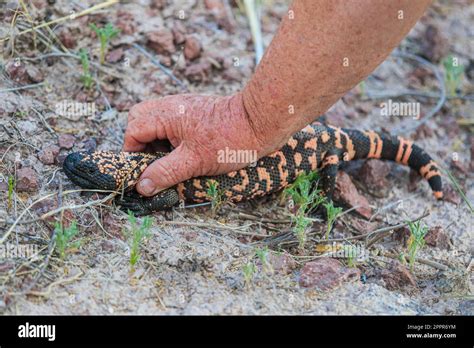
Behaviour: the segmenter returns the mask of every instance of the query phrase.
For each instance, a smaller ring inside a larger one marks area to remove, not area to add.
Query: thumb
[[[191,150],[182,143],[182,144],[167,155],[153,162],[142,174],[136,188],[141,195],[148,196],[152,196],[169,187],[173,186],[194,176],[196,170],[199,162]]]

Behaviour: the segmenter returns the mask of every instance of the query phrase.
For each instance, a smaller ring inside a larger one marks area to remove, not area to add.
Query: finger
[[[182,144],[166,156],[152,163],[144,172],[141,176],[137,186],[137,191],[144,196],[152,196],[165,189],[191,178],[198,172],[197,169],[201,162],[189,148],[183,144]]]

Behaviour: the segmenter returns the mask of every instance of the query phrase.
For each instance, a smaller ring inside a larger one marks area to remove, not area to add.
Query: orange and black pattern
[[[229,201],[238,202],[266,195],[280,190],[295,180],[298,175],[315,171],[320,172],[322,189],[327,198],[332,198],[338,166],[341,162],[356,159],[374,158],[391,160],[412,168],[427,180],[437,199],[442,199],[442,186],[440,173],[436,164],[427,153],[411,141],[371,131],[364,132],[314,123],[294,135],[280,150],[258,160],[256,164],[224,175],[199,177],[185,181],[151,198],[142,197],[132,190],[141,174],[150,163],[166,154],[100,152],[86,153],[75,152],[69,155],[64,162],[64,169],[69,178],[75,183],[85,188],[120,191],[125,189],[128,193],[122,196],[121,206],[143,215],[153,211],[171,207],[182,201],[190,203],[199,203],[209,201],[208,191],[210,183],[214,182],[219,192]]]

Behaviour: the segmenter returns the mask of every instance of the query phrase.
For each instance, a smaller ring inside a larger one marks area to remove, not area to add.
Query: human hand
[[[265,144],[260,130],[255,128],[247,113],[243,103],[241,93],[226,97],[185,94],[168,96],[160,99],[144,101],[136,105],[130,110],[123,148],[124,151],[146,151],[153,142],[167,139],[175,149],[166,156],[153,162],[142,174],[137,185],[137,191],[144,196],[151,196],[164,189],[195,176],[222,174],[245,167],[250,163],[230,163],[219,161],[218,151],[233,150],[246,150],[259,157],[268,153],[270,148]]]

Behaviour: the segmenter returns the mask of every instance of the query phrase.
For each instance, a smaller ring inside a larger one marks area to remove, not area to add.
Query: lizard
[[[295,181],[299,174],[319,171],[321,191],[327,200],[332,200],[338,168],[345,161],[370,158],[390,160],[414,169],[428,182],[436,199],[443,199],[441,175],[438,166],[428,153],[409,140],[374,131],[362,131],[337,127],[316,122],[293,135],[281,149],[261,158],[253,165],[221,175],[192,178],[160,192],[152,197],[143,197],[133,190],[142,172],[154,161],[168,153],[122,152],[99,151],[91,152],[73,152],[64,159],[63,169],[72,182],[84,188],[117,191],[122,192],[118,201],[123,210],[130,210],[138,215],[146,215],[158,210],[163,210],[177,205],[181,202],[192,203],[200,203],[212,200],[207,191],[213,181],[224,199],[234,203],[249,200],[279,191]]]

